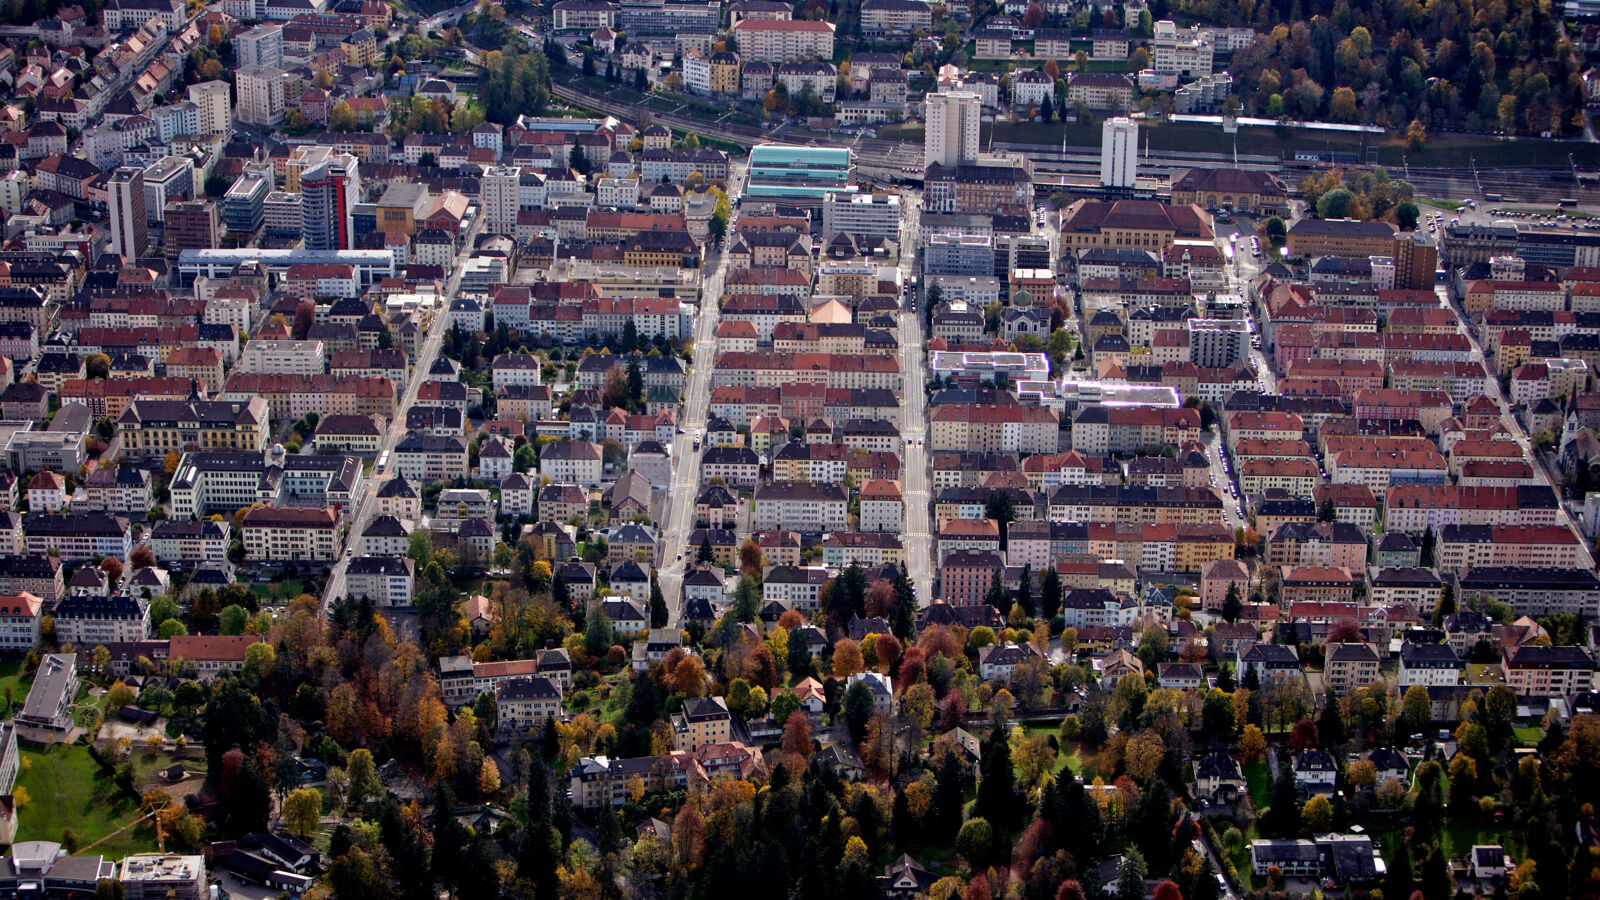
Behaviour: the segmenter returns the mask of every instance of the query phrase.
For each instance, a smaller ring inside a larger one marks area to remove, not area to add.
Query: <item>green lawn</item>
[[[65,829],[73,829],[83,847],[108,836],[138,816],[137,802],[118,788],[109,772],[104,771],[89,757],[87,747],[75,744],[54,746],[42,751],[24,748],[21,753],[22,766],[16,785],[26,790],[30,800],[20,813],[17,840],[60,841]],[[141,827],[127,830],[96,845],[93,851],[115,858],[131,853],[156,850],[153,832]]]
[[[1055,764],[1051,770],[1052,774],[1060,776],[1063,771],[1068,770],[1075,776],[1083,770],[1084,764],[1076,747],[1068,748],[1064,747],[1058,752]],[[1058,736],[1059,726],[1030,725],[1025,728],[1025,733],[1030,736],[1038,734],[1049,736]]]
[[[1516,743],[1520,746],[1536,746],[1544,736],[1544,729],[1538,726],[1515,727],[1513,731]]]
[[[9,691],[12,706],[20,707],[26,697],[31,682],[20,677],[21,662],[7,662],[0,665],[0,702],[4,702]],[[4,714],[8,719],[11,713],[11,708],[7,707]]]
[[[274,596],[274,587],[276,590],[277,603],[287,603],[301,594],[304,589],[304,579],[287,579],[277,584],[267,583],[252,583],[249,588],[260,598],[265,601],[271,601]]]
[[[1271,791],[1271,775],[1269,767],[1265,761],[1258,761],[1244,765],[1243,771],[1246,778],[1249,795],[1258,812],[1265,810],[1269,803]]]
[[[1426,206],[1434,207],[1442,210],[1457,211],[1465,205],[1458,201],[1438,199],[1434,198],[1418,198],[1419,204]]]

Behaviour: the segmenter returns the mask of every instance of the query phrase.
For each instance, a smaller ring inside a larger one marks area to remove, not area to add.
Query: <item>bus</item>
[[[1578,204],[1578,200],[1575,198],[1562,198],[1558,201],[1558,205],[1562,208],[1575,208]]]

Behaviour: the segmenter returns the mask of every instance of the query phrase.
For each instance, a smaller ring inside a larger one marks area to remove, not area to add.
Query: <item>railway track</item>
[[[1564,166],[1534,166],[1477,170],[1476,178],[1471,170],[1414,166],[1402,171],[1390,169],[1393,176],[1407,178],[1416,188],[1419,195],[1443,198],[1480,197],[1482,190],[1501,194],[1506,202],[1550,202],[1567,197],[1600,196],[1600,189],[1574,180],[1571,169]],[[682,114],[650,110],[649,120],[726,142],[750,147],[763,142],[789,140],[821,146],[852,148],[861,166],[887,170],[921,168],[921,148],[909,143],[841,135],[788,135],[782,128],[769,131],[746,125],[712,122]],[[1189,151],[1163,151],[1149,154],[1141,163],[1151,174],[1170,175],[1191,167],[1224,165],[1232,168],[1283,172],[1286,162],[1273,156]],[[1054,174],[1096,174],[1100,170],[1098,149],[1000,143],[993,148],[1023,153],[1033,159],[1037,169]],[[638,122],[640,107],[552,80],[552,93],[562,100],[621,119]],[[1292,172],[1285,180],[1299,181]]]

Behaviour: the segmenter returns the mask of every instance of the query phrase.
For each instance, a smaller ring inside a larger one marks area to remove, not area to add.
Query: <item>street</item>
[[[902,494],[904,513],[902,544],[908,572],[919,607],[931,603],[933,598],[932,537],[930,518],[930,461],[927,450],[926,363],[923,348],[921,309],[914,311],[903,307],[899,320],[899,347],[902,378],[902,436],[904,440],[904,458],[902,462]],[[908,189],[902,208],[906,210],[901,227],[900,271],[904,284],[916,271],[920,224],[920,195]]]
[[[695,443],[704,438],[709,410],[710,378],[717,351],[716,335],[723,284],[727,273],[728,239],[724,241],[718,252],[703,265],[703,277],[693,351],[693,360],[681,404],[680,431],[675,438],[671,452],[673,480],[663,517],[667,527],[657,535],[661,554],[658,569],[658,580],[669,611],[669,626],[676,626],[682,613],[681,586],[686,570],[692,559],[692,549],[686,545],[693,526],[694,500],[699,487],[699,463],[701,450],[695,450]],[[738,197],[744,165],[730,165],[728,195],[731,203]]]
[[[381,461],[391,456],[393,449],[406,432],[407,414],[416,401],[420,387],[437,356],[448,327],[450,304],[457,296],[464,267],[486,217],[481,214],[475,217],[454,261],[445,292],[438,301],[425,339],[413,361],[404,392],[391,417],[376,459]],[[358,546],[360,536],[376,511],[375,494],[385,476],[398,473],[394,462],[391,458],[385,468],[375,466],[365,481],[360,501],[350,520],[350,529],[345,542],[347,549]],[[335,598],[342,597],[350,554],[344,554],[335,562],[322,596],[322,604],[325,612]]]

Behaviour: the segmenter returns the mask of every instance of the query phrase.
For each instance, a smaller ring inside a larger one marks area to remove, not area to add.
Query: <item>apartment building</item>
[[[251,509],[243,520],[242,536],[247,559],[256,562],[328,562],[337,558],[337,532],[338,516],[330,509],[294,508],[280,508],[265,506]]]
[[[818,533],[845,530],[847,526],[849,497],[842,485],[799,482],[772,482],[757,488],[755,493],[754,514],[752,527],[757,530],[791,530],[806,533]]]
[[[1507,647],[1502,650],[1502,666],[1507,686],[1519,696],[1547,698],[1571,698],[1577,693],[1590,690],[1593,683],[1594,661],[1583,648],[1572,646],[1545,646],[1523,645],[1516,647]]]
[[[268,410],[266,402],[258,396],[243,400],[172,400],[137,398],[129,403],[116,421],[122,452],[135,459],[159,458],[170,452],[183,452],[192,445],[208,450],[264,450],[268,434]]]

